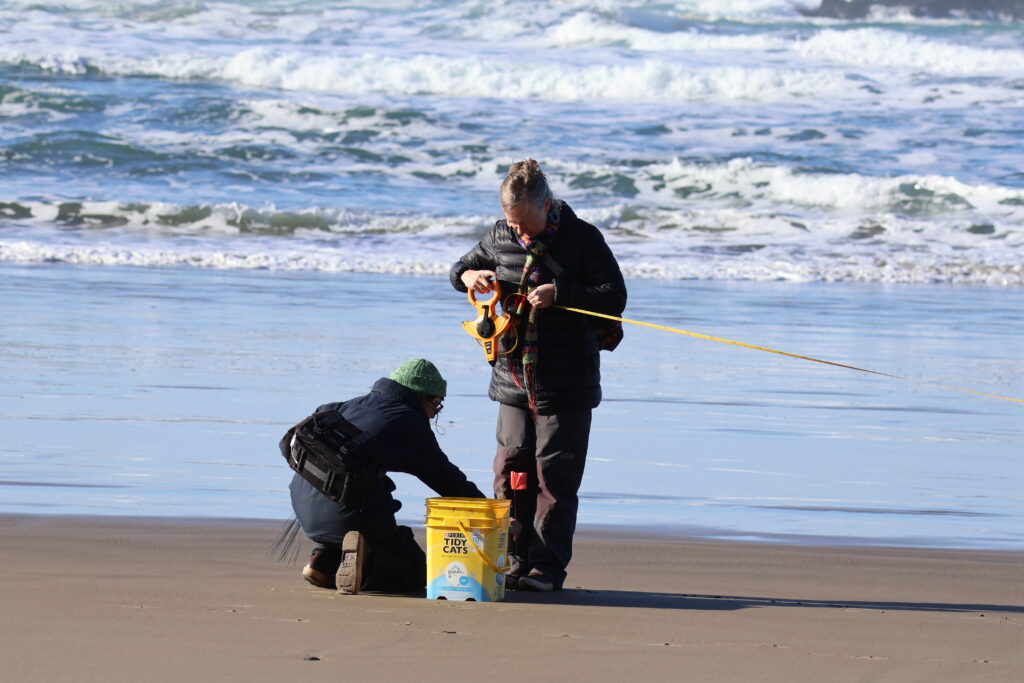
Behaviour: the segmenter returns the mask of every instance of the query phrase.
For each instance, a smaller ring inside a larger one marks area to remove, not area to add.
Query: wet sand
[[[531,680],[857,681],[1024,680],[1024,552],[996,551],[811,547],[707,541],[582,529],[566,590],[555,594],[510,593],[508,602],[493,604],[444,602],[401,596],[344,596],[305,585],[296,566],[281,566],[265,555],[280,526],[263,521],[0,516],[0,629],[0,663],[5,681],[211,680],[227,681],[360,680],[402,681]]]

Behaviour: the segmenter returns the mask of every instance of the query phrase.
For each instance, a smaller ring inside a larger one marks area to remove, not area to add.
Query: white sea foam
[[[310,110],[285,100],[262,99],[244,101],[239,103],[246,111],[246,122],[250,128],[277,128],[293,131],[309,131],[325,134],[329,134],[341,130],[338,114]]]
[[[64,263],[86,265],[144,267],[190,267],[229,270],[254,270],[384,273],[395,273],[438,276],[446,273],[451,266],[440,259],[428,260],[398,256],[387,250],[374,251],[366,248],[336,249],[262,249],[249,245],[228,249],[194,247],[188,248],[102,244],[95,245],[42,243],[26,241],[0,241],[0,261],[28,263]]]
[[[1018,42],[997,36],[977,45],[880,28],[838,29],[834,23],[809,23],[777,31],[695,30],[690,12],[703,16],[793,16],[790,0],[751,0],[745,4],[698,0],[666,9],[662,4],[583,2],[569,6],[534,3],[514,7],[496,6],[482,12],[465,5],[407,6],[385,10],[312,3],[257,8],[230,3],[182,7],[172,3],[124,3],[103,10],[104,3],[55,3],[49,7],[69,7],[67,13],[6,10],[15,29],[0,51],[0,62],[33,65],[62,74],[84,74],[91,68],[110,75],[229,81],[247,86],[356,95],[419,95],[560,101],[674,101],[732,99],[770,102],[798,98],[871,98],[852,86],[842,64],[868,70],[869,75],[896,89],[889,102],[899,102],[908,72],[963,76],[1014,76],[1024,71],[1024,57]],[[77,20],[79,12],[100,13],[84,25]]]
[[[1024,286],[1024,232],[1019,221],[998,221],[972,232],[963,220],[907,218],[888,213],[853,213],[804,215],[799,218],[755,207],[715,207],[705,204],[705,208],[658,208],[629,205],[580,210],[580,215],[603,229],[627,276],[662,278],[968,283]],[[110,265],[408,273],[443,275],[454,259],[485,231],[493,216],[384,215],[320,209],[290,212],[232,206],[184,207],[169,205],[122,205],[115,202],[87,202],[76,205],[27,202],[1,210],[13,225],[0,238],[0,260]],[[1021,208],[999,204],[1000,189],[949,187],[1012,212]],[[919,179],[937,185],[944,179]],[[730,172],[743,173],[736,163]]]
[[[646,177],[663,179],[671,190],[695,185],[708,188],[696,194],[699,201],[701,195],[713,198],[738,199],[753,203],[765,201],[777,207],[820,207],[859,212],[894,211],[916,198],[923,214],[938,212],[947,214],[960,208],[970,207],[981,213],[997,215],[1024,225],[1024,191],[987,184],[972,185],[944,175],[880,177],[855,174],[798,173],[784,166],[754,163],[750,158],[738,158],[724,164],[689,164],[674,160],[670,163],[653,165],[644,171]]]
[[[0,120],[25,116],[32,116],[45,118],[47,120],[54,123],[72,118],[71,114],[56,111],[40,107],[38,103],[29,101],[10,101],[4,100],[0,102]]]
[[[621,167],[594,162],[553,159],[544,164],[555,191],[576,202],[584,192],[573,188],[581,178],[610,178],[632,183],[637,194],[626,204],[620,196],[590,190],[594,198],[613,197],[616,201],[582,202],[577,208],[591,216],[607,216],[607,224],[627,222],[632,231],[652,230],[664,233],[663,225],[679,214],[703,214],[726,226],[737,211],[749,215],[774,215],[795,223],[826,219],[855,228],[864,221],[890,221],[894,225],[908,221],[925,221],[931,226],[960,226],[988,222],[1012,232],[1003,238],[1013,244],[1024,221],[1024,190],[983,183],[967,183],[950,176],[932,175],[869,176],[856,173],[811,173],[741,157],[718,165],[677,160],[646,165],[623,176]],[[219,216],[228,224],[273,228],[275,222],[294,226],[328,227],[333,230],[363,229],[378,225],[388,232],[413,232],[434,223],[435,217],[397,212],[365,212],[317,207],[292,211],[236,205],[208,205],[195,209],[160,203],[121,205],[111,202],[84,202],[75,215],[116,215],[133,226],[205,226],[208,216]],[[399,171],[380,164],[378,170],[410,184],[428,170],[439,179],[461,183],[463,187],[491,193],[496,180],[494,164],[486,160],[463,158],[446,162],[412,163]],[[452,214],[445,218],[458,232],[487,224],[484,216]],[[57,203],[20,201],[37,218],[47,215]],[[419,202],[410,197],[406,203],[414,211]],[[199,219],[179,220],[197,212],[202,214]]]
[[[549,28],[547,44],[559,47],[624,46],[634,50],[656,52],[677,51],[733,50],[737,51],[760,50],[782,50],[791,44],[786,38],[762,34],[745,35],[707,34],[690,31],[661,31],[638,27],[624,26],[620,22],[592,13],[578,13]]]
[[[801,0],[677,0],[671,3],[655,2],[617,2],[613,0],[595,0],[588,3],[581,3],[582,7],[615,15],[626,25],[643,27],[652,30],[670,30],[677,27],[681,21],[697,18],[712,21],[726,19],[757,22],[775,19],[790,20],[796,16],[795,7],[803,6]]]
[[[960,45],[931,38],[925,38],[885,29],[873,28],[863,28],[852,30],[824,30],[793,46],[797,52],[808,59],[824,60],[853,65],[917,71],[956,76],[1005,75],[1020,76],[1024,71],[1024,54],[1018,49],[997,49]]]
[[[232,270],[242,269],[410,274],[444,277],[459,252],[449,243],[445,253],[423,254],[422,243],[406,253],[397,253],[393,244],[383,246],[366,241],[331,247],[306,245],[300,248],[265,244],[203,245],[121,245],[101,242],[86,244],[0,239],[0,261],[27,263],[62,263],[107,266],[155,267],[181,267]],[[1019,260],[977,258],[967,255],[922,257],[912,254],[887,256],[867,251],[838,259],[828,254],[808,253],[808,249],[767,249],[760,253],[737,255],[677,254],[672,258],[631,256],[628,249],[619,248],[619,260],[626,278],[723,280],[915,283],[937,283],[1019,287],[1024,285],[1024,269]]]
[[[576,65],[543,61],[525,61],[421,54],[399,57],[364,54],[350,57],[252,47],[229,57],[211,57],[182,53],[140,59],[120,56],[72,52],[38,53],[0,49],[0,62],[36,65],[47,70],[70,74],[85,74],[90,68],[113,76],[155,76],[177,79],[223,80],[254,87],[358,95],[376,94],[546,100],[566,102],[611,100],[654,101],[659,102],[728,99],[767,101],[849,94],[849,79],[839,72],[789,68],[725,66],[696,68],[690,65],[655,59],[616,64]]]

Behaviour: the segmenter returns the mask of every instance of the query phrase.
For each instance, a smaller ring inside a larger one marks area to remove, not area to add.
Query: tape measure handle
[[[482,303],[477,301],[475,289],[471,288],[467,289],[467,296],[470,304],[481,311],[485,305],[493,305],[492,311],[496,316],[496,307],[501,298],[501,286],[497,279],[491,280],[493,298]]]

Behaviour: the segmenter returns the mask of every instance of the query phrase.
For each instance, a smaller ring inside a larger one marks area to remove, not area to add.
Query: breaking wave
[[[223,58],[181,53],[142,58],[81,54],[77,52],[0,52],[0,61],[10,64],[29,65],[64,74],[136,76],[223,81],[254,87],[353,95],[424,95],[459,98],[531,99],[562,102],[611,100],[682,101],[709,99],[741,99],[768,101],[798,97],[848,94],[849,78],[841,73],[809,69],[763,66],[695,66],[654,59],[636,63],[580,64],[555,64],[548,61],[512,61],[501,58],[459,57],[425,54],[398,57],[369,54],[338,56],[259,47],[247,49]]]
[[[0,261],[133,266],[408,273],[443,276],[453,261],[484,233],[494,217],[371,213],[319,208],[294,211],[227,205],[122,204],[115,202],[0,202]],[[850,217],[821,215],[819,221],[758,207],[671,208],[625,203],[579,213],[602,229],[628,277],[668,279],[712,279],[945,283],[1019,286],[1024,284],[1024,232],[1010,225],[891,215]],[[918,185],[917,190],[897,185],[898,192],[934,192]],[[1024,210],[1023,202],[1006,205],[1010,211]],[[997,194],[989,199],[999,206]]]

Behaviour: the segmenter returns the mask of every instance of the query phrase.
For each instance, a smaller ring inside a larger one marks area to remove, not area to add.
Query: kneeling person
[[[426,574],[426,558],[409,527],[396,525],[395,513],[402,505],[391,496],[396,484],[383,473],[358,503],[343,504],[327,497],[297,473],[290,484],[292,506],[304,534],[318,544],[303,572],[304,578],[313,585],[352,594],[362,591],[411,592],[424,589]],[[446,392],[446,382],[431,361],[416,358],[401,365],[388,377],[377,380],[369,393],[342,403],[322,405],[318,410],[336,409],[344,419],[376,440],[381,468],[386,472],[403,472],[415,476],[441,496],[484,498],[483,494],[441,450],[428,422],[440,412]]]

